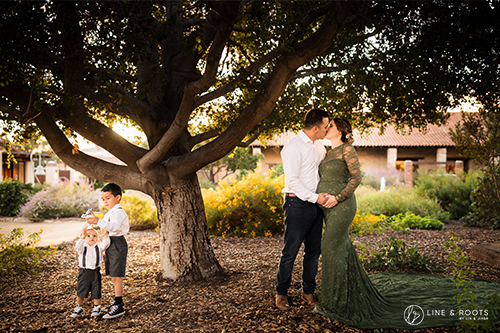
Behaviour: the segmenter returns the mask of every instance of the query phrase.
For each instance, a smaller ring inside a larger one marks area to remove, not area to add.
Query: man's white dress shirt
[[[321,140],[312,141],[302,129],[299,134],[287,143],[281,152],[285,177],[285,186],[283,190],[284,193],[294,193],[299,199],[313,203],[317,202],[318,196],[316,189],[319,182],[319,177],[318,166],[324,158],[326,154],[326,150]]]

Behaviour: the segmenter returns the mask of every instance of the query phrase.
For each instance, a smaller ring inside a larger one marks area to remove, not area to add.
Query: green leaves
[[[18,214],[21,206],[23,204],[27,201],[28,197],[25,190],[29,190],[29,185],[24,185],[18,181],[14,181],[10,178],[0,182],[0,216],[14,216]]]
[[[15,275],[21,273],[29,273],[35,276],[39,270],[42,259],[55,253],[55,249],[51,247],[46,250],[40,250],[35,248],[35,244],[40,241],[40,236],[42,230],[27,235],[27,241],[25,238],[25,233],[22,228],[14,228],[8,236],[0,232],[0,278]]]
[[[378,250],[369,251],[364,245],[358,246],[367,256],[363,256],[362,260],[368,257],[368,261],[364,262],[364,265],[370,268],[388,268],[392,270],[396,270],[399,268],[407,267],[419,271],[425,271],[433,273],[442,269],[431,263],[430,259],[426,256],[422,256],[416,247],[412,247],[406,250],[407,246],[405,242],[401,239],[396,240],[391,237],[389,244],[380,244]]]
[[[409,212],[405,212],[393,216],[387,217],[387,223],[395,230],[399,230],[408,228],[411,229],[428,229],[441,230],[446,229],[445,224],[441,221],[437,219],[427,216],[423,217],[413,214]]]

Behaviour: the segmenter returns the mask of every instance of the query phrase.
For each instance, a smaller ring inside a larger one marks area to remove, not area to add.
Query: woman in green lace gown
[[[331,122],[326,138],[332,142],[332,147],[319,167],[321,179],[316,192],[330,194],[335,206],[329,209],[324,208],[325,224],[322,245],[322,282],[319,295],[319,303],[314,310],[331,319],[361,328],[411,328],[455,326],[460,324],[459,310],[454,295],[462,291],[457,291],[455,282],[450,278],[437,275],[412,273],[383,273],[367,275],[358,257],[349,235],[349,227],[355,216],[357,208],[354,192],[361,181],[360,164],[355,150],[352,145],[352,130],[348,120],[336,118]],[[476,294],[487,295],[499,290],[499,283],[482,283],[474,290]]]

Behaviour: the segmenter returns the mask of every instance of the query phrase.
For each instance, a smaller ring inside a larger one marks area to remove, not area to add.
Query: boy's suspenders
[[[99,260],[100,262],[99,254],[99,250],[98,246],[95,246],[96,256],[96,260],[95,267],[94,269],[98,268]],[[87,247],[84,247],[83,256],[83,260],[82,264],[84,269],[86,269],[86,261]]]

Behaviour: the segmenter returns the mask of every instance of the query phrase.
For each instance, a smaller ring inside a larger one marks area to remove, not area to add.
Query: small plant
[[[458,304],[463,304],[459,309],[464,311],[469,310],[483,310],[487,309],[492,315],[496,315],[500,304],[500,298],[497,294],[489,295],[487,303],[485,307],[475,305],[477,297],[471,289],[477,285],[468,277],[476,274],[470,267],[469,259],[457,243],[460,240],[451,233],[450,238],[446,240],[444,245],[448,252],[447,262],[452,261],[454,265],[453,274],[457,289],[463,289],[463,292],[454,296]],[[462,320],[458,332],[491,332],[495,327],[495,322],[490,319],[482,321],[470,320]]]
[[[444,223],[436,219],[434,219],[428,216],[422,217],[409,212],[404,212],[391,217],[387,217],[387,221],[391,226],[392,230],[399,230],[408,228],[411,229],[427,229],[442,230],[447,228]]]
[[[364,262],[364,266],[371,268],[388,268],[392,270],[396,270],[401,267],[407,267],[419,271],[433,272],[442,270],[441,268],[431,263],[430,258],[426,256],[422,256],[420,251],[415,247],[410,248],[406,251],[407,245],[402,239],[395,240],[392,236],[389,244],[383,244],[379,245],[378,250],[370,251],[362,244],[357,247],[368,256],[363,255],[359,257],[363,261],[367,259],[369,260]]]
[[[26,272],[35,276],[38,273],[41,261],[48,256],[51,256],[55,254],[55,248],[51,247],[47,250],[42,250],[35,248],[35,244],[40,241],[41,230],[37,232],[27,235],[27,239],[24,239],[25,233],[22,228],[14,228],[8,236],[0,232],[0,278],[8,276],[12,276],[21,272]]]

